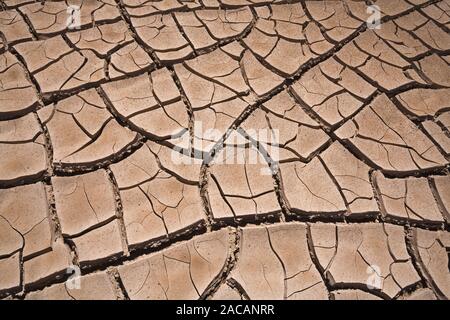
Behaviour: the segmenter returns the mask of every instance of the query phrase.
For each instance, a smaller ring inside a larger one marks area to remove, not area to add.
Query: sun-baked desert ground
[[[450,297],[450,172],[450,1],[402,0],[359,1],[181,0],[146,1],[142,0],[60,1],[0,0],[0,299],[446,299]]]

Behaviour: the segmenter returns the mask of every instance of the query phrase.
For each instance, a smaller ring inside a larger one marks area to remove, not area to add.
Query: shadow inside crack
[[[450,247],[447,247],[446,249],[448,257],[448,269],[450,273]]]

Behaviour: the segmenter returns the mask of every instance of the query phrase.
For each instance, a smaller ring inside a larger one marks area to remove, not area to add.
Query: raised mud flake
[[[353,71],[331,58],[319,65],[309,70],[296,82],[292,86],[292,93],[300,103],[307,106],[323,120],[328,126],[335,126],[339,123],[349,118],[361,108],[366,100],[374,93],[375,88],[368,83]]]
[[[7,219],[0,215],[0,274],[2,275],[0,278],[0,296],[16,291],[21,283],[20,267],[21,257],[21,251],[23,250],[24,242],[23,235],[17,230],[14,227]]]
[[[330,139],[326,133],[320,128],[319,124],[309,117],[290,95],[287,91],[283,91],[266,102],[258,109],[251,114],[240,127],[245,131],[245,135],[261,144],[273,159],[272,160],[281,162],[296,159],[306,161],[315,155]]]
[[[112,261],[123,254],[124,250],[122,243],[121,230],[117,220],[113,220],[107,224],[87,232],[77,237],[71,239],[75,245],[77,251],[79,264],[83,267],[88,267],[106,261]]]
[[[42,175],[47,168],[47,157],[44,138],[34,114],[29,114],[25,116],[14,120],[0,122],[0,153],[2,156],[2,160],[0,163],[0,184],[6,184],[6,185],[34,180]]]
[[[160,61],[164,63],[170,63],[180,61],[189,57],[193,54],[193,50],[191,46],[183,36],[179,30],[173,16],[169,14],[158,14],[139,18],[131,17],[132,24],[135,29],[137,34],[140,39],[149,49],[153,50]]]
[[[128,124],[133,129],[153,139],[160,140],[170,140],[178,137],[188,131],[188,117],[186,107],[181,100],[179,92],[168,70],[166,69],[160,69],[149,74],[145,74],[132,78],[110,82],[101,86],[111,105],[120,118]]]
[[[404,289],[419,282],[420,278],[414,268],[406,247],[404,229],[398,226],[383,224],[365,224],[336,225],[328,224],[311,224],[311,234],[313,246],[320,265],[332,287],[345,288],[353,288],[366,287],[374,294],[380,295],[385,298],[393,298]]]
[[[368,55],[363,52],[356,46],[355,41],[352,41],[341,48],[341,50],[337,51],[334,57],[337,60],[341,63],[347,65],[347,66],[355,69],[365,64],[368,59]]]
[[[290,42],[282,38],[278,40],[276,45],[269,55],[265,59],[267,63],[278,71],[287,76],[291,76],[297,73],[303,66],[308,64],[316,55],[310,51],[309,45],[294,42]],[[286,56],[293,57],[293,59],[286,59]]]
[[[42,290],[29,293],[25,297],[26,300],[117,300],[113,285],[110,280],[106,272],[101,272],[78,277],[80,288],[70,288],[71,281],[53,285]]]
[[[274,47],[276,42],[275,38],[272,38],[267,35],[265,35],[260,31],[258,29],[254,28],[247,37],[240,41],[231,43],[223,48],[224,51],[231,53],[225,48],[233,46],[236,48],[240,48],[239,52],[237,52],[233,55],[237,58],[241,56],[241,52],[246,48],[258,56],[263,57],[270,53],[270,52]],[[253,47],[251,50],[249,47],[250,43]],[[261,36],[261,38],[258,42],[258,36]]]
[[[438,168],[443,166],[448,163],[439,152],[435,145],[409,120],[395,106],[384,94],[376,98],[372,103],[359,113],[352,121],[348,121],[336,131],[336,136],[350,144],[369,161],[384,170],[392,172],[414,172],[423,169]]]
[[[298,26],[303,26],[309,20],[301,5],[297,3],[290,3],[278,4],[276,0],[271,4],[264,7],[255,7],[255,11],[257,12],[259,18],[274,21],[273,30],[265,29],[266,33],[277,34],[280,36],[296,39],[304,39],[302,34],[298,34]],[[265,23],[266,27],[270,24]]]
[[[23,266],[24,272],[24,282],[26,288],[30,288],[38,284],[46,283],[48,281],[53,282],[61,277],[65,274],[68,267],[72,265],[72,257],[68,246],[62,242],[64,241],[60,238],[52,242],[52,247],[51,251],[45,253],[24,262]]]
[[[298,161],[289,162],[280,164],[280,170],[282,179],[283,191],[292,212],[309,215],[315,215],[344,214],[346,207],[343,199],[339,191],[323,164],[317,157],[306,164]]]
[[[441,86],[448,87],[450,86],[450,67],[448,63],[444,59],[438,55],[434,53],[433,55],[427,56],[420,60],[415,63],[416,65],[430,82]]]
[[[377,34],[374,30],[368,30],[364,32],[355,39],[355,45],[364,53],[372,57],[376,58],[382,62],[396,66],[399,68],[406,68],[410,64],[384,42]],[[363,68],[360,69],[364,70]]]
[[[415,30],[419,28],[423,25],[428,21],[427,17],[417,10],[413,10],[413,11],[406,15],[401,15],[394,19],[395,24],[402,28],[402,29],[413,32]]]
[[[443,130],[438,123],[433,122],[435,121],[427,120],[422,123],[423,128],[424,128],[433,141],[438,145],[439,145],[445,155],[448,156],[450,155],[450,138],[447,133],[447,132]]]
[[[154,210],[146,192],[145,193],[146,182],[154,179],[160,172],[155,158],[146,145],[144,145],[125,160],[111,166],[113,172],[119,188],[123,209],[123,217],[127,235],[128,242],[131,247],[137,244],[143,243],[152,239],[158,239],[165,236],[167,231],[163,217],[157,215]]]
[[[438,201],[441,205],[441,208],[443,212],[444,217],[449,225],[450,221],[450,177],[448,176],[436,176],[432,178],[433,180],[434,185],[438,194]]]
[[[38,101],[35,90],[26,75],[25,71],[21,66],[16,58],[11,53],[7,52],[0,55],[0,117],[4,117],[8,118],[20,116],[30,111],[37,106]]]
[[[404,56],[404,57],[413,59],[418,57],[428,52],[429,52],[429,48],[423,44],[420,40],[416,38],[410,33],[399,26],[393,21],[390,21],[383,24],[382,28],[375,29],[375,33],[389,45],[395,49],[399,54]]]
[[[11,184],[18,184],[37,179],[42,176],[46,169],[46,156],[45,147],[40,143],[33,143],[0,144],[0,150],[3,159],[0,165],[0,184],[10,185]]]
[[[214,219],[223,220],[233,219],[237,220],[250,219],[258,219],[275,215],[281,210],[274,189],[274,181],[269,167],[268,160],[252,143],[246,145],[239,142],[232,144],[229,137],[228,145],[217,154],[210,164],[210,169],[208,175],[208,197]],[[241,134],[236,133],[237,137]]]
[[[384,91],[392,92],[408,85],[423,84],[426,82],[421,79],[415,70],[411,68],[404,69],[404,70],[394,65],[384,63],[384,62],[376,58],[369,56],[366,63],[358,69],[366,75],[366,79],[373,79],[380,88]]]
[[[23,19],[21,15],[15,10],[6,10],[0,12],[0,34],[2,34],[6,40],[7,45],[13,45],[19,42],[28,41],[32,39],[32,36],[26,23]]]
[[[25,259],[42,253],[51,249],[52,236],[48,208],[47,198],[44,187],[42,183],[35,184],[0,190],[0,219],[2,222],[2,232],[0,236],[2,239],[0,248],[0,256],[7,254],[5,247],[14,239],[18,240],[13,249],[21,249],[22,255]]]
[[[253,19],[253,15],[249,7],[243,7],[242,8],[226,10],[199,10],[195,11],[196,16],[201,20],[212,36],[219,41],[227,38],[236,37],[243,33],[251,23]]]
[[[402,14],[413,7],[412,1],[400,0],[373,0],[375,1],[371,1],[380,8],[381,13],[381,17],[394,17]],[[421,1],[423,0],[418,0]]]
[[[37,71],[44,69],[49,65],[59,60],[66,55],[70,54],[72,50],[60,35],[45,40],[33,41],[16,45],[15,48],[26,63],[26,67],[31,74]]]
[[[329,38],[336,42],[342,41],[350,36],[361,26],[363,22],[358,20],[351,16],[351,13],[346,5],[346,2],[336,1],[307,1],[305,3],[308,11],[313,19],[314,20],[321,24]],[[357,2],[353,5],[358,6],[360,10],[364,6],[361,2]]]
[[[1,239],[2,241],[0,249],[0,257],[7,257],[21,250],[24,244],[23,237],[21,233],[17,231],[11,223],[5,218],[1,215],[0,220]]]
[[[319,156],[327,170],[329,171],[341,192],[345,202],[351,214],[376,215],[378,211],[378,207],[373,192],[370,177],[369,177],[371,168],[354,156],[338,142],[334,142],[331,146],[319,155]]]
[[[448,97],[450,96],[450,89],[443,88],[441,89],[415,89],[409,90],[398,95],[396,97],[401,104],[407,111],[410,114],[421,119],[426,119],[428,115],[432,117],[445,110],[449,107]]]
[[[108,68],[108,72],[110,79],[114,79],[125,76],[129,75],[133,75],[144,70],[150,69],[154,67],[154,63],[152,59],[143,48],[135,42],[129,44],[115,52],[111,54],[110,61]]]
[[[200,225],[204,221],[203,209],[200,204],[200,197],[198,187],[184,184],[176,179],[167,174],[161,173],[150,182],[144,183],[138,187],[131,190],[123,192],[125,223],[129,236],[129,244],[139,244],[159,240],[171,236],[175,236]]]
[[[111,170],[112,170],[119,189],[127,189],[132,188],[142,183],[153,179],[160,171],[155,155],[150,151],[152,150],[145,144],[128,157],[117,163],[111,164]]]
[[[244,96],[249,94],[249,88],[245,81],[240,69],[239,60],[235,58],[232,54],[225,51],[230,45],[222,49],[217,49],[209,53],[175,66],[175,70],[179,78],[187,97],[191,103],[194,110],[205,106],[236,97]],[[201,81],[208,83],[208,95],[201,97],[197,87],[188,82],[191,76],[195,76]],[[243,48],[241,46],[238,56],[242,53]]]
[[[414,229],[413,238],[416,252],[420,258],[419,262],[419,266],[424,273],[427,280],[432,286],[432,287],[439,298],[449,299],[450,293],[450,282],[449,261],[450,233],[445,231],[431,231],[419,229]]]
[[[254,27],[248,36],[243,41],[248,48],[261,59],[264,59],[267,64],[271,66],[279,72],[288,76],[294,75],[303,65],[307,63],[316,56],[310,49],[305,40],[304,31],[304,26],[308,19],[300,4],[288,4],[272,5],[270,9],[271,14],[266,10],[260,8],[257,12],[258,18]],[[291,59],[286,59],[287,55]]]
[[[150,74],[150,77],[153,88],[152,90],[156,99],[163,105],[171,103],[180,99],[180,92],[174,81],[172,77],[172,72],[167,69],[160,69]]]
[[[239,61],[232,53],[227,53],[225,50],[232,52],[237,51],[238,58],[243,48],[238,45],[231,44],[226,47],[198,57],[181,64],[177,64],[174,69],[194,113],[194,147],[203,151],[209,151],[213,145],[226,131],[241,113],[251,104],[254,99],[250,94],[250,88],[246,83],[240,68]],[[215,136],[208,136],[208,132],[210,133]]]
[[[159,168],[163,171],[175,177],[180,181],[186,184],[196,186],[199,184],[201,165],[204,159],[200,158],[194,158],[189,153],[184,150],[180,150],[176,148],[171,149],[165,146],[154,143],[148,142],[147,145],[156,158]]]
[[[339,60],[349,66],[357,69],[360,73],[364,74],[366,80],[373,82],[383,91],[391,92],[410,85],[420,84],[424,84],[425,82],[411,65],[392,49],[372,30],[366,30],[354,40],[351,44],[346,46],[336,54]]]
[[[441,1],[439,2],[423,8],[421,9],[422,13],[426,15],[426,16],[435,21],[435,22],[448,27],[450,26],[450,16],[448,13],[450,9],[450,5],[445,1]]]
[[[246,7],[235,9],[225,9],[221,10],[209,9],[184,12],[176,12],[175,18],[194,49],[199,50],[210,47],[222,41],[227,41],[240,36],[250,27],[253,17],[250,8]]]
[[[68,20],[70,17],[70,11],[68,11],[68,6],[73,6],[73,9],[79,8],[79,18],[80,26],[74,26],[74,29],[85,27],[100,23],[112,22],[118,20],[120,16],[119,11],[114,0],[89,1],[83,0],[71,0],[69,1],[47,1],[40,3],[34,3],[23,6],[20,8],[27,17],[38,35],[50,35],[70,31]]]
[[[56,208],[61,226],[61,230],[64,235],[71,236],[77,235],[85,231],[98,225],[113,219],[115,216],[115,201],[113,192],[113,188],[107,174],[103,169],[97,171],[72,177],[53,177],[52,182],[54,190],[56,204]]]
[[[450,48],[450,35],[445,31],[438,26],[433,21],[429,21],[419,28],[414,31],[417,37],[427,45],[433,49],[437,51],[443,52],[447,52]]]
[[[243,54],[241,63],[242,67],[242,71],[245,75],[246,80],[253,91],[259,96],[263,96],[268,95],[272,91],[278,87],[284,82],[283,78],[266,67],[260,62],[258,60],[253,53],[247,50]]]
[[[105,79],[104,66],[104,60],[99,58],[93,50],[77,50],[70,47],[61,36],[57,36],[44,40],[23,43],[15,46],[15,48],[25,61],[27,67],[31,74],[36,80],[42,92],[44,99],[50,99],[54,96],[72,90],[78,89],[98,83]]]
[[[206,49],[216,44],[218,39],[214,39],[206,26],[193,11],[189,11],[187,12],[175,12],[175,18],[177,22],[181,27],[184,33],[189,40],[194,50],[197,51]]]
[[[307,232],[305,224],[289,224],[285,225],[276,225],[265,227],[249,227],[242,230],[239,258],[235,267],[230,276],[240,284],[250,299],[328,299],[328,292],[310,257],[306,237]]]
[[[126,291],[131,299],[135,300],[192,299],[197,299],[201,296],[212,282],[216,281],[224,268],[228,255],[228,229],[217,231],[196,237],[189,241],[149,256],[144,256],[135,261],[119,267],[119,273]]]
[[[41,142],[38,139],[41,134],[41,129],[37,120],[33,113],[30,113],[24,116],[13,120],[1,121],[0,124],[0,143],[26,143],[33,142],[37,140],[37,143]]]
[[[318,65],[323,74],[327,77],[332,81],[333,81],[344,89],[355,98],[360,100],[365,101],[371,97],[377,89],[374,87],[360,76],[354,71],[338,62],[335,58],[330,58]]]
[[[112,52],[133,42],[132,37],[125,23],[121,21],[112,24],[102,25],[97,25],[91,28],[79,31],[67,33],[67,37],[71,44],[80,50],[89,49],[96,53],[100,57],[104,58]]]
[[[309,22],[305,28],[305,38],[309,45],[311,52],[317,55],[322,55],[327,53],[333,48],[333,44],[327,41],[322,33],[318,24],[314,22]]]
[[[419,222],[440,225],[443,221],[443,217],[434,199],[433,195],[426,178],[387,179],[378,171],[375,175],[375,180],[381,196],[381,200],[384,210],[383,214],[394,220],[406,220],[410,222]]]
[[[176,156],[176,152],[168,148],[149,143],[144,145],[131,156],[120,162],[111,166],[119,188],[123,207],[123,216],[128,242],[131,247],[149,244],[182,233],[200,225],[204,222],[204,215],[199,191],[198,182],[200,171],[200,165],[191,162],[191,158],[182,155]],[[175,162],[173,157],[178,157]]]
[[[3,277],[0,277],[0,296],[5,295],[11,294],[15,292],[20,290],[21,281],[20,266],[20,253],[18,252],[11,256],[0,259],[0,273]]]
[[[153,95],[151,83],[148,74],[144,74],[139,76],[128,79],[110,82],[102,85],[102,88],[105,92],[109,101],[110,101],[116,112],[125,120],[148,109],[152,110],[158,107],[158,103]]]
[[[97,57],[93,51],[89,50],[83,50],[78,52],[74,52],[51,65],[35,76],[45,97],[50,93],[54,95],[58,94],[58,90],[66,91],[85,88],[101,82],[105,80],[104,64],[105,62]],[[44,84],[51,83],[48,87]]]
[[[315,67],[305,73],[303,77],[301,77],[299,81],[295,82],[293,86],[294,91],[299,98],[312,108],[313,108],[321,104],[329,97],[336,94],[342,89],[339,85],[335,84],[326,77],[318,67]]]
[[[135,133],[119,125],[107,109],[103,101],[94,89],[87,90],[39,110],[38,114],[42,122],[46,127],[49,133],[53,148],[53,159],[54,165],[60,166],[83,165],[101,163],[102,161],[114,159],[119,154],[136,141],[137,138]]]
[[[441,127],[442,128],[448,132],[450,132],[450,111],[445,111],[447,112],[444,112],[436,118],[437,122]]]

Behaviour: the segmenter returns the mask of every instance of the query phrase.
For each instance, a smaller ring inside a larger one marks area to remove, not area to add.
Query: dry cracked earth
[[[0,0],[0,299],[450,299],[450,31],[450,1],[404,0],[355,1],[217,0],[76,0],[58,1]],[[263,139],[255,142],[247,132],[253,128],[280,133],[276,143]],[[67,28],[67,6],[80,6],[80,28]],[[367,6],[374,3],[381,9],[379,28],[369,28]],[[80,289],[66,285],[74,265],[81,269]],[[227,150],[238,150],[242,160],[238,163],[219,161]],[[268,152],[259,162],[251,161],[251,151],[259,156],[268,148],[279,153],[279,166]],[[198,133],[197,126],[220,133],[212,140]],[[247,141],[236,145],[230,139],[236,133]],[[188,146],[179,147],[179,141],[187,138]],[[185,161],[173,161],[174,151]]]

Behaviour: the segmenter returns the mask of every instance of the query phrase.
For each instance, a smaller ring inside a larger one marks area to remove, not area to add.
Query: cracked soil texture
[[[0,0],[0,299],[418,299],[450,299],[450,0],[338,0],[330,1],[296,0],[75,0],[59,1]],[[380,27],[368,28],[368,4],[380,7]],[[67,28],[68,5],[79,7],[79,27]],[[278,131],[277,143],[250,134],[254,130]],[[80,290],[67,285],[74,266],[81,269]],[[214,139],[201,134],[209,129],[217,133]],[[242,161],[228,161],[231,153]],[[231,139],[239,135],[241,144]]]

